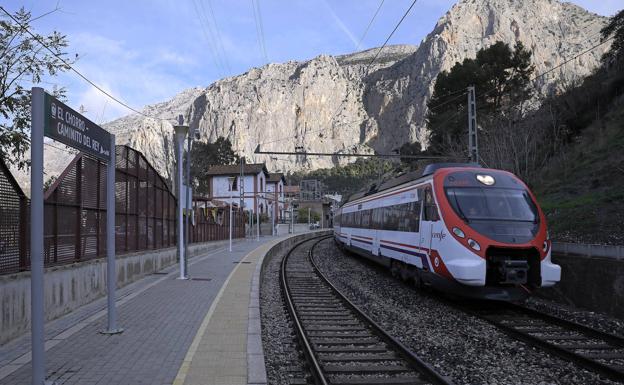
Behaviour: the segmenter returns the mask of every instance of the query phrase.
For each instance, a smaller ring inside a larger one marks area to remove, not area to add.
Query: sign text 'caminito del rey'
[[[51,95],[45,93],[45,98],[44,109],[45,113],[44,126],[44,132],[46,136],[93,156],[106,161],[110,160],[111,142],[111,134],[63,103],[59,101]]]

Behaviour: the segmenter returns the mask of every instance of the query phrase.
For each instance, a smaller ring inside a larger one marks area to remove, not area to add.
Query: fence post
[[[78,261],[82,260],[82,225],[81,221],[82,211],[82,177],[83,171],[84,157],[81,157],[77,163],[76,172],[76,197],[77,201],[76,212],[76,224],[75,255],[75,259]]]

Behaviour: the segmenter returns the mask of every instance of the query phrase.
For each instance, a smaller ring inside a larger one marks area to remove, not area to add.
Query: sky
[[[278,62],[306,60],[322,54],[341,54],[381,46],[413,0],[384,0],[374,22],[362,41],[363,33],[382,0],[93,0],[4,0],[2,6],[11,13],[23,7],[36,17],[56,9],[56,11],[33,22],[32,27],[35,32],[45,34],[56,30],[67,36],[69,58],[79,57],[73,66],[88,78],[132,107],[140,110],[145,105],[166,101],[182,90],[193,87],[206,87],[220,78],[237,75],[270,62]],[[132,113],[106,96],[73,73],[65,73],[45,81],[41,86],[51,91],[55,84],[67,90],[67,104],[76,109],[83,105],[87,117],[99,124]],[[455,0],[419,0],[388,44],[418,44],[432,29],[439,18],[454,4]],[[575,0],[571,2],[601,15],[610,16],[622,8],[624,0]]]

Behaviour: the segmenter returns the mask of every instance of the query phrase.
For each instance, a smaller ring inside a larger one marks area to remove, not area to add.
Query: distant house
[[[211,198],[231,203],[236,203],[240,202],[241,194],[241,186],[244,193],[244,210],[250,210],[255,214],[258,209],[261,214],[267,214],[272,201],[271,197],[267,193],[267,182],[270,175],[264,163],[259,163],[255,164],[244,164],[243,169],[243,173],[244,177],[241,184],[241,165],[220,165],[212,166],[207,172],[208,178],[209,194]]]
[[[272,210],[274,218],[278,221],[282,221],[285,220],[285,197],[284,192],[285,178],[283,173],[271,173],[267,179],[266,190],[272,202],[270,206]]]

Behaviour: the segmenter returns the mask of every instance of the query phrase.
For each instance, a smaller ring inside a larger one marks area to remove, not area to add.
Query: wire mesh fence
[[[47,190],[44,196],[44,265],[49,266],[72,263],[106,256],[106,164],[82,154],[78,154],[64,171]],[[127,146],[116,146],[116,159],[115,202],[116,206],[115,229],[116,255],[133,252],[171,247],[176,244],[176,199],[166,182],[148,162],[143,154]],[[30,265],[28,252],[29,202],[5,164],[0,159],[0,274],[12,273],[28,269]],[[225,239],[229,238],[229,208],[225,205],[214,212],[197,208],[189,234],[190,243]],[[244,237],[244,222],[242,213],[235,212],[234,218],[233,237]]]
[[[25,195],[0,157],[0,273],[9,272],[14,272],[22,270],[28,265],[27,254],[28,256],[28,236],[27,231],[28,227],[28,201]]]

